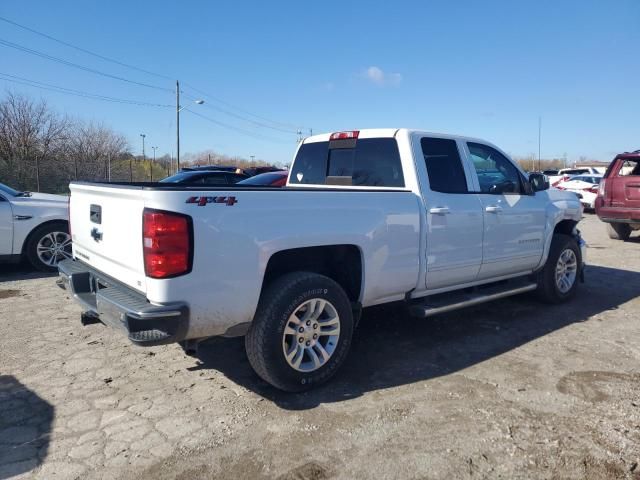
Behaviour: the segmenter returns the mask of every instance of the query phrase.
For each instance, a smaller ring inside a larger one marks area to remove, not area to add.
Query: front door
[[[544,234],[546,223],[546,203],[542,198],[526,191],[523,176],[511,161],[496,149],[488,145],[467,141],[466,148],[476,176],[478,197],[482,205],[484,219],[483,260],[478,278],[482,279],[524,272],[533,269],[539,264],[544,248]]]
[[[432,290],[473,282],[477,277],[482,261],[482,246],[483,222],[481,206],[477,197],[469,192],[469,176],[461,159],[458,142],[454,139],[433,137],[419,137],[420,144],[414,146],[416,153],[416,159],[424,158],[424,165],[417,165],[419,169],[425,168],[428,185],[421,185],[426,210],[427,232],[426,231],[427,255],[426,288]]]

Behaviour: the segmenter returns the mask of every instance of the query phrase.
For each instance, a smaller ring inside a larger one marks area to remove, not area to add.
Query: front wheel
[[[561,234],[554,234],[552,241],[548,258],[544,267],[538,274],[537,282],[538,284],[537,293],[539,298],[548,303],[561,303],[568,300],[575,295],[582,266],[582,261],[580,248],[577,242],[572,236]]]
[[[25,255],[29,261],[36,269],[47,272],[52,272],[57,270],[57,265],[61,261],[72,257],[72,252],[71,237],[69,233],[68,227],[65,222],[53,222],[39,226],[35,229],[30,236],[25,247]]]
[[[284,275],[273,282],[263,291],[254,320],[245,338],[245,346],[250,364],[260,377],[277,388],[291,392],[307,390],[326,381],[334,375],[345,359],[350,347],[353,330],[353,316],[349,299],[339,284],[325,276],[308,272],[295,272]]]

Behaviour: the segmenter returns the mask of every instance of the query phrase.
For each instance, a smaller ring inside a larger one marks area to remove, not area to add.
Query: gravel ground
[[[638,349],[640,298],[640,239],[637,234],[628,242],[611,241],[596,216],[590,215],[580,224],[590,248],[586,281],[573,303],[547,307],[526,295],[422,321],[407,317],[401,307],[387,306],[365,312],[348,359],[340,374],[328,385],[302,395],[281,394],[254,375],[243,352],[243,339],[214,339],[204,343],[197,358],[187,357],[177,345],[149,348],[134,347],[121,335],[100,325],[80,326],[80,310],[55,284],[55,277],[36,275],[25,268],[1,267],[0,277],[0,478],[165,479],[238,478],[322,479],[329,478],[417,478],[426,479],[485,478],[640,479],[640,353]]]

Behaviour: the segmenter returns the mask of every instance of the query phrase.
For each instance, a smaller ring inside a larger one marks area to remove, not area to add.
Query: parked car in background
[[[196,166],[182,167],[179,172],[194,171],[217,171],[238,172],[242,170],[235,166],[211,165],[206,165],[202,166]]]
[[[554,187],[560,182],[569,180],[573,176],[588,174],[586,175],[600,175],[604,172],[599,170],[595,167],[582,167],[580,168],[567,168],[559,170],[556,175],[547,175],[551,186]]]
[[[69,200],[68,196],[18,191],[0,183],[0,261],[16,263],[25,257],[36,268],[43,271],[55,271],[59,262],[64,259],[71,258],[72,252],[71,240],[68,221],[68,206]]]
[[[547,170],[544,170],[542,173],[547,176],[549,177],[558,175],[558,170],[556,169],[551,169]]]
[[[412,314],[421,318],[533,290],[550,304],[567,301],[575,295],[583,270],[585,247],[577,228],[583,209],[575,195],[550,187],[543,174],[526,175],[502,150],[482,140],[403,129],[368,129],[311,136],[299,143],[286,188],[190,186],[159,184],[97,184],[77,182],[70,183],[74,258],[60,263],[60,285],[70,290],[88,315],[125,332],[133,343],[146,346],[179,342],[192,354],[200,340],[213,336],[246,336],[245,345],[250,364],[262,379],[285,391],[307,390],[330,379],[346,358],[362,308],[402,300]],[[89,217],[91,205],[102,207],[101,223]],[[105,236],[99,242],[93,237],[94,230]]]
[[[597,215],[607,226],[609,235],[611,239],[627,240],[633,230],[640,230],[640,150],[617,155],[610,165],[601,181],[595,205]]]
[[[198,170],[181,171],[175,174],[160,180],[161,183],[176,183],[187,184],[210,185],[231,185],[237,183],[242,180],[249,178],[249,176],[243,173],[237,173],[229,171],[213,171],[200,169]]]
[[[282,171],[283,169],[279,167],[271,166],[259,166],[257,167],[252,167],[244,169],[243,172],[247,174],[247,175],[254,176],[259,175],[264,173]]]
[[[577,194],[582,204],[585,208],[594,209],[600,182],[603,178],[603,174],[592,174],[590,175],[584,174],[570,177],[568,180],[559,182],[556,186],[556,188],[573,192]]]
[[[288,171],[284,170],[279,170],[281,171],[276,171],[265,173],[260,174],[238,182],[238,185],[267,186],[280,187],[285,187],[288,175]]]

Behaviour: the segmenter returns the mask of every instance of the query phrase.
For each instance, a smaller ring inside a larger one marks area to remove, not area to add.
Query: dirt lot
[[[586,283],[573,303],[554,307],[544,306],[529,297],[519,297],[427,320],[410,319],[399,307],[378,308],[365,314],[344,369],[329,385],[303,395],[286,395],[273,390],[254,375],[245,357],[242,339],[215,339],[204,344],[198,359],[185,356],[177,345],[144,349],[131,345],[123,336],[100,325],[80,326],[79,310],[55,284],[55,277],[43,277],[20,268],[4,268],[0,273],[0,479],[16,476],[28,478],[129,478],[133,479],[266,478],[296,479],[353,478],[495,478],[640,479],[640,237],[625,243],[609,240],[601,223],[589,214],[581,226],[590,248]]]

